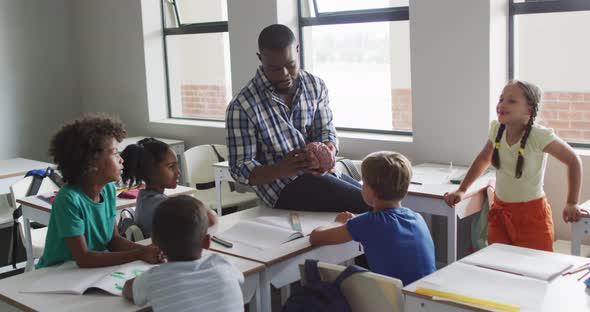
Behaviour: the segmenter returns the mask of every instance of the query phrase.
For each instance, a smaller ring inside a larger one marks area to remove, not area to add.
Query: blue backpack
[[[295,289],[282,308],[282,312],[345,312],[352,311],[340,289],[341,283],[352,274],[362,272],[368,272],[368,270],[355,265],[349,266],[332,282],[326,282],[321,280],[318,268],[318,260],[311,260],[307,259],[304,266],[306,283],[305,285]]]

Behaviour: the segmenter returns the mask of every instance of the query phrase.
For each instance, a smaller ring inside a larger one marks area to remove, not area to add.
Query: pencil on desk
[[[484,307],[510,312],[516,312],[520,310],[519,306],[508,304],[501,303],[485,299],[477,298],[458,294],[436,290],[428,288],[421,287],[417,287],[415,292],[419,294],[425,295],[433,297],[438,297],[464,303],[478,305]]]
[[[590,263],[587,263],[583,265],[576,268],[572,269],[572,271],[568,271],[563,273],[562,276],[567,275],[569,275],[577,273],[586,269],[589,269],[590,267]]]
[[[578,277],[577,281],[583,280],[582,279],[587,276],[590,272],[590,270],[587,271],[589,272],[587,272],[579,278]]]

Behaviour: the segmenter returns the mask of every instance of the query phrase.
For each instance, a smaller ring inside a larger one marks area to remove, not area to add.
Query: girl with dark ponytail
[[[123,161],[123,171],[121,177],[123,182],[130,186],[133,186],[145,183],[145,189],[140,190],[137,199],[137,203],[135,211],[135,221],[142,230],[146,237],[151,237],[151,231],[152,217],[156,207],[168,197],[164,193],[165,188],[172,189],[177,187],[177,180],[180,175],[180,171],[175,152],[165,143],[153,138],[146,138],[137,143],[127,146],[121,154]]]
[[[134,186],[145,183],[145,189],[140,190],[137,199],[135,214],[135,221],[142,230],[145,237],[151,237],[153,215],[157,206],[163,201],[168,198],[164,193],[165,189],[171,189],[176,188],[180,172],[176,154],[167,144],[153,138],[146,138],[136,144],[128,145],[121,154],[123,161],[123,171],[121,177],[123,182],[130,186]],[[211,227],[217,223],[217,216],[212,210],[208,209],[209,223]]]
[[[512,80],[504,87],[496,108],[498,120],[492,120],[489,139],[471,166],[465,178],[457,191],[445,195],[445,199],[449,206],[453,207],[462,200],[469,187],[491,164],[496,168],[496,190],[488,218],[488,244],[501,243],[542,250],[552,251],[554,233],[551,209],[547,201],[543,188],[544,173],[548,153],[558,159],[568,167],[568,197],[562,214],[564,222],[577,222],[580,218],[579,201],[581,185],[581,161],[570,146],[555,135],[552,129],[546,128],[535,123],[541,100],[541,90],[536,86],[525,81]]]

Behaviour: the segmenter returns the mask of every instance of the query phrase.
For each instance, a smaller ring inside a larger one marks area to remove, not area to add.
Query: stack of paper
[[[482,267],[488,268],[521,275],[541,280],[549,281],[574,265],[565,261],[558,254],[523,248],[502,244],[493,244],[461,260],[461,262]]]

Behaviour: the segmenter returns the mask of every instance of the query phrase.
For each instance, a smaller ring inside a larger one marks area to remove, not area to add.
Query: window
[[[510,78],[514,78],[529,81],[541,87],[544,91],[542,104],[539,114],[539,123],[556,130],[556,134],[574,146],[590,147],[590,83],[588,77],[590,73],[590,39],[590,0],[542,0],[538,1],[510,0],[510,64],[509,68]]]
[[[169,106],[169,117],[174,118],[182,118],[212,120],[224,120],[226,107],[231,98],[231,81],[227,13],[227,0],[163,0],[163,18],[166,62]]]
[[[323,79],[328,87],[335,124],[339,129],[383,133],[412,134],[412,115],[410,61],[409,14],[408,0],[366,0],[362,1],[342,0],[300,0],[299,5],[301,47],[302,53],[302,67]]]

